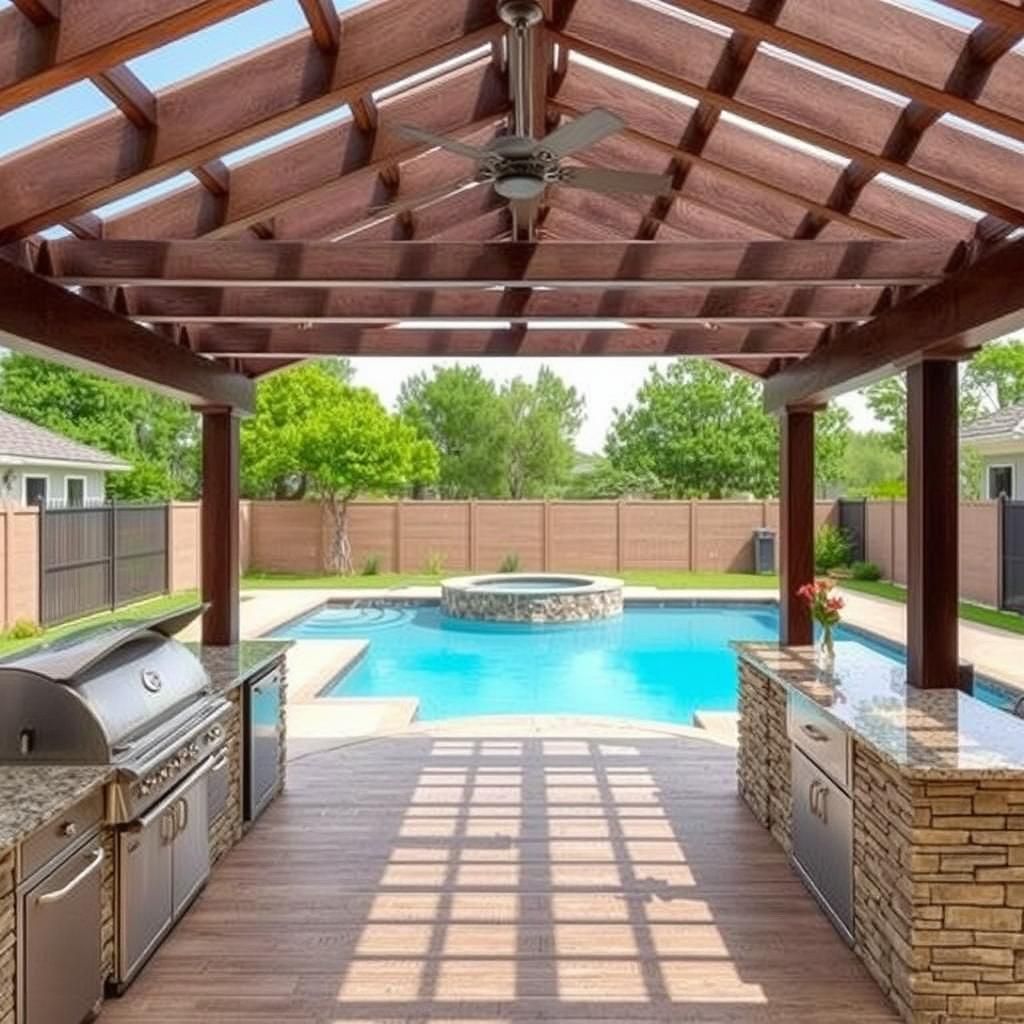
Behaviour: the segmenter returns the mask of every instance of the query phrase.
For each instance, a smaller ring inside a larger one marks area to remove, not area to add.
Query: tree
[[[164,500],[174,498],[194,498],[198,493],[200,448],[197,417],[185,403],[166,398],[146,389],[123,384],[23,354],[9,353],[0,362],[0,408],[81,442],[107,451],[132,464],[131,471],[108,475],[107,494],[123,500]]]
[[[823,493],[828,487],[839,484],[843,477],[843,466],[852,432],[850,427],[851,415],[845,408],[832,404],[816,416],[815,433],[815,478]]]
[[[663,371],[654,365],[632,405],[617,413],[606,443],[607,454],[614,469],[657,479],[661,495],[679,498],[707,497],[718,498],[745,492],[760,497],[778,494],[778,421],[763,411],[759,384],[710,361],[678,358]],[[831,410],[819,419],[819,468],[827,482],[835,477],[848,432],[848,420],[842,410]]]
[[[887,435],[876,431],[851,434],[840,469],[840,479],[843,483],[847,494],[851,497],[880,498],[903,497],[906,493],[904,456],[892,450],[887,441]]]
[[[549,494],[568,478],[575,458],[573,443],[583,419],[584,400],[556,374],[546,367],[542,367],[533,385],[518,376],[503,387],[499,397],[506,423],[502,435],[505,445],[504,459],[505,491],[512,499]]]
[[[440,464],[438,482],[441,495],[450,498],[492,497],[501,493],[504,473],[502,454],[506,448],[507,421],[503,414],[494,383],[485,378],[479,367],[435,367],[431,375],[420,373],[408,379],[401,387],[398,404],[400,414],[418,433],[432,442],[439,456]]]
[[[655,496],[660,488],[659,481],[652,475],[616,469],[605,456],[588,457],[578,463],[563,491],[562,496],[569,499],[580,500],[649,498]]]
[[[438,467],[436,450],[406,422],[386,411],[375,394],[367,388],[356,388],[338,381],[332,402],[320,404],[305,417],[299,429],[296,450],[299,462],[307,476],[311,492],[321,499],[330,514],[332,526],[329,565],[333,572],[348,573],[352,572],[351,549],[348,533],[349,503],[361,493],[395,494],[418,482],[436,477]]]
[[[241,437],[242,493],[249,498],[299,499],[306,494],[310,482],[299,451],[307,418],[340,399],[340,387],[351,378],[351,368],[346,360],[324,360],[301,364],[261,380],[256,387],[256,408],[253,416],[242,422]]]

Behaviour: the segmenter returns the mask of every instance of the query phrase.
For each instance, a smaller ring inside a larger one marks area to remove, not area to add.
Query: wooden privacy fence
[[[47,625],[118,607],[168,590],[168,540],[169,506],[165,504],[141,504],[121,505],[112,503],[100,506],[72,507],[39,510],[39,622]]]

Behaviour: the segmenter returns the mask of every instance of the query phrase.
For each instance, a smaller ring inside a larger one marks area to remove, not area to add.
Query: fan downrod
[[[543,21],[543,8],[534,0],[499,0],[498,7],[499,17],[512,28],[530,28]]]

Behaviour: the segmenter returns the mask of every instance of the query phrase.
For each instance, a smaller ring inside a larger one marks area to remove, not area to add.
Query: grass
[[[40,635],[16,640],[0,635],[0,656],[6,656],[41,643],[46,643],[82,629],[107,626],[115,623],[130,622],[162,615],[195,603],[199,597],[194,590],[171,595],[154,598],[121,608],[114,612],[105,612],[58,625],[44,630]]]
[[[386,588],[420,585],[436,585],[444,578],[455,574],[450,571],[439,574],[407,574],[385,573],[370,576],[358,575],[353,576],[269,573],[251,573],[242,578],[242,587],[249,589],[345,588],[349,589]],[[777,576],[733,573],[689,572],[653,570],[637,570],[611,574],[631,585],[681,589],[778,589]]]
[[[1024,616],[1010,612],[1005,612],[970,602],[961,601],[959,605],[959,618],[973,623],[1019,634],[1024,634]],[[843,588],[902,603],[906,602],[907,595],[904,587],[885,581],[865,581],[845,579],[839,581]]]

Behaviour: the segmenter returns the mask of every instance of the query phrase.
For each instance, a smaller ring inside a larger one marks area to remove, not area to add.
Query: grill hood
[[[168,617],[70,638],[55,645],[0,664],[0,762],[113,764],[125,758],[163,723],[177,718],[205,696],[210,682],[199,660],[172,636],[204,609],[200,605]]]

